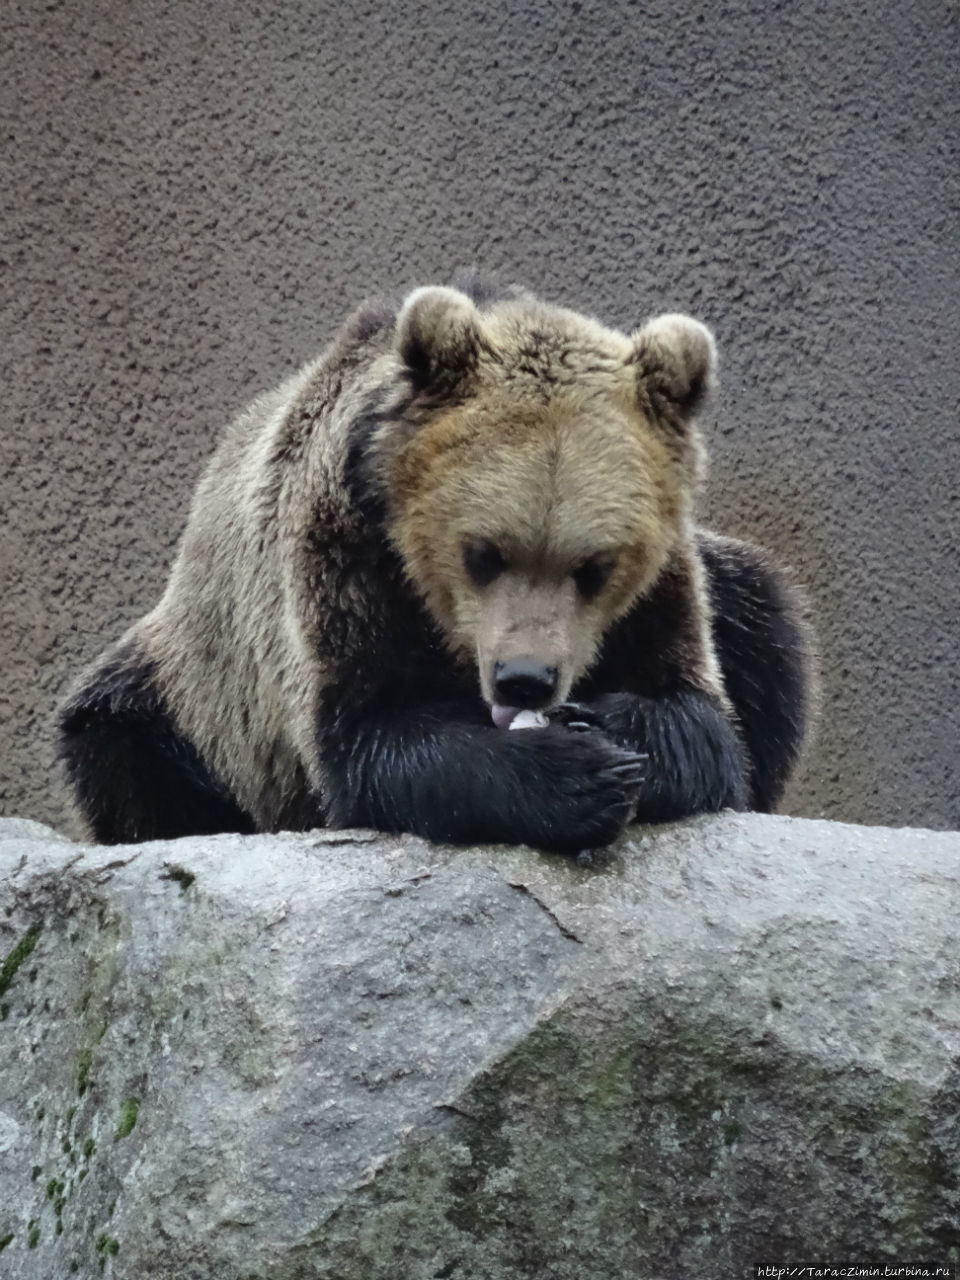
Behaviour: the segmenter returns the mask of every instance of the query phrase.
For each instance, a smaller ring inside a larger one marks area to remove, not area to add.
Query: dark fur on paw
[[[543,828],[531,842],[567,853],[604,845],[617,838],[633,815],[644,780],[646,763],[643,758],[614,744],[602,734],[591,729],[571,733],[552,725],[534,734],[523,735],[524,772],[529,777],[531,788],[543,800],[539,812]]]

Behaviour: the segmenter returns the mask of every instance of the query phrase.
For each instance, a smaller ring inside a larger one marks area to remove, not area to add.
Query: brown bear
[[[511,287],[499,290],[470,275],[451,287],[418,288],[395,309],[379,303],[359,310],[320,357],[245,411],[227,432],[198,488],[165,595],[87,674],[61,712],[60,753],[83,815],[97,840],[115,842],[215,832],[366,826],[439,840],[524,842],[547,850],[572,851],[608,844],[632,818],[651,822],[725,808],[769,810],[776,804],[801,747],[809,712],[809,648],[793,592],[761,551],[696,529],[693,509],[703,454],[694,420],[714,382],[716,355],[710,331],[685,315],[660,315],[629,336]]]

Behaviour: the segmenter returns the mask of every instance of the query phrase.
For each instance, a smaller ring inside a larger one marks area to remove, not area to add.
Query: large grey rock
[[[507,847],[452,850],[360,832],[198,840],[108,849],[75,845],[32,823],[0,823],[0,1175],[0,1274],[15,1280],[110,1276],[218,1280],[505,1280],[520,1277],[579,1280],[722,1278],[755,1275],[756,1265],[960,1262],[960,836],[752,816],[727,816],[656,830],[634,829],[612,856],[587,866]]]

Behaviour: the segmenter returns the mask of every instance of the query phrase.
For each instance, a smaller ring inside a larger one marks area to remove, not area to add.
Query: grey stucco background
[[[786,808],[795,813],[873,823],[960,827],[957,518],[960,495],[958,8],[956,3],[665,3],[497,2],[358,5],[138,0],[84,4],[6,0],[1,37],[0,350],[0,809],[70,827],[51,761],[51,711],[77,669],[157,598],[201,467],[227,417],[318,349],[347,310],[368,293],[436,280],[472,261],[624,327],[657,310],[685,309],[713,325],[720,345],[724,393],[705,426],[713,461],[703,514],[720,530],[761,540],[794,566],[809,591],[822,649],[823,709],[819,738]]]

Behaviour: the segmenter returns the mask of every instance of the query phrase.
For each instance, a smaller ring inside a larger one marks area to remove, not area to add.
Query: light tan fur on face
[[[394,500],[392,535],[407,569],[454,651],[477,664],[483,696],[492,702],[492,665],[520,655],[532,656],[560,671],[559,701],[594,660],[604,632],[656,579],[676,542],[688,529],[691,476],[674,441],[640,408],[631,340],[578,317],[576,332],[562,331],[568,312],[560,315],[561,325],[538,335],[527,317],[524,329],[505,318],[483,316],[486,351],[475,370],[469,396],[429,417],[396,457],[390,481]],[[478,588],[463,567],[463,543],[468,537],[487,539],[499,549],[508,567],[494,582]],[[584,560],[599,553],[609,554],[616,563],[609,582],[595,599],[580,597],[571,574]]]

